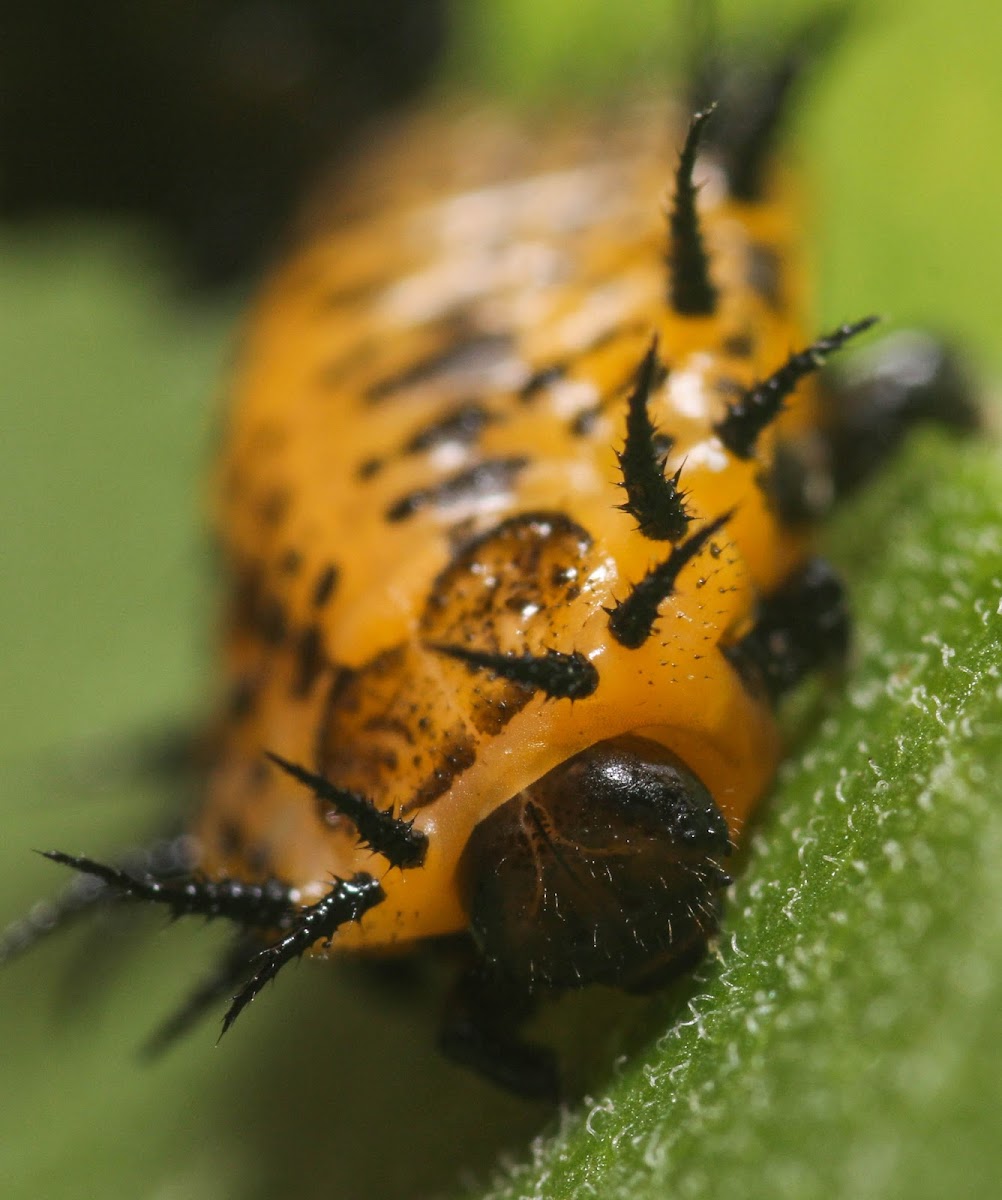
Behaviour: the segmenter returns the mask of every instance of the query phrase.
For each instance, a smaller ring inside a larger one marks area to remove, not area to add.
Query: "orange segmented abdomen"
[[[218,527],[232,594],[224,645],[230,699],[200,826],[208,873],[286,879],[308,903],[326,892],[332,876],[383,870],[345,815],[321,811],[299,784],[262,757],[272,751],[412,822],[429,837],[424,866],[382,878],[388,899],[338,936],[340,944],[378,946],[462,929],[467,921],[455,869],[474,826],[528,785],[599,740],[638,732],[668,748],[700,776],[736,833],[775,772],[780,747],[771,704],[739,675],[724,653],[750,630],[760,596],[774,590],[805,557],[805,528],[784,519],[773,476],[781,448],[809,438],[818,418],[809,379],[752,438],[735,409],[806,344],[799,322],[803,288],[785,187],[776,184],[766,202],[733,201],[711,156],[697,163],[698,213],[715,296],[712,312],[678,314],[666,279],[663,201],[669,192],[656,121],[643,115],[625,145],[585,144],[574,163],[534,170],[538,148],[508,140],[508,179],[472,181],[470,143],[421,126],[423,141],[380,159],[382,205],[366,219],[312,235],[264,290],[240,349],[218,475]],[[638,526],[627,464],[631,410],[667,480],[678,477],[679,526],[666,538]],[[435,137],[438,195],[392,187]],[[504,674],[514,659],[549,663],[549,688]],[[728,445],[728,420],[752,446]]]

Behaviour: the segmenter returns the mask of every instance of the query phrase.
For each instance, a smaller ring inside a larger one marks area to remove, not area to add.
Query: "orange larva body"
[[[209,875],[275,874],[315,901],[337,875],[372,869],[372,854],[340,818],[323,828],[295,780],[260,765],[262,748],[311,767],[413,820],[429,837],[425,867],[386,876],[387,901],[338,934],[337,945],[374,947],[464,929],[468,918],[456,888],[457,862],[475,824],[552,767],[603,738],[643,730],[695,769],[723,810],[734,837],[772,778],[780,752],[772,705],[748,689],[720,651],[749,631],[759,596],[776,588],[805,554],[805,535],[782,527],[758,483],[777,433],[814,420],[809,382],[746,463],[729,456],[713,429],[734,397],[804,344],[794,217],[785,202],[734,204],[706,162],[699,209],[722,303],[710,318],[681,319],[665,306],[663,130],[650,120],[648,144],[619,154],[595,140],[570,167],[449,187],[469,166],[468,144],[459,140],[437,166],[441,198],[387,199],[365,222],[317,236],[297,252],[265,289],[245,336],[230,400],[218,487],[220,536],[237,595],[227,639],[227,675],[242,704],[222,731],[222,749],[199,826]],[[624,445],[627,395],[653,332],[671,372],[649,403],[655,424],[674,438],[666,473],[682,468],[689,513],[707,521],[734,507],[728,526],[685,570],[652,638],[634,650],[609,637],[607,610],[665,553],[625,512],[616,450]],[[537,696],[424,648],[432,640],[506,652],[578,651],[599,668],[595,694],[574,702]],[[540,535],[529,548],[505,539],[479,547],[475,540],[513,514],[557,513],[577,529]],[[499,480],[446,503],[422,502],[419,494],[483,462],[502,464]],[[476,436],[431,436],[462,408]],[[748,282],[756,259],[774,264],[767,295]],[[406,146],[383,169],[405,177],[414,152]]]
[[[450,935],[466,962],[446,1012],[442,1048],[504,1086],[528,1095],[555,1095],[558,1075],[548,1056],[518,1033],[537,996],[596,982],[646,989],[696,961],[717,927],[727,858],[781,758],[775,702],[809,672],[843,659],[850,629],[839,579],[810,549],[812,528],[834,498],[861,483],[920,418],[968,428],[977,418],[963,374],[943,347],[917,334],[891,339],[854,380],[812,382],[822,358],[874,323],[869,317],[810,342],[800,324],[804,303],[796,205],[767,151],[793,57],[745,91],[720,80],[721,104],[678,122],[668,149],[663,115],[636,112],[621,135],[531,137],[480,121],[417,120],[360,166],[336,214],[319,203],[308,233],[263,290],[240,343],[214,482],[216,528],[227,585],[219,708],[195,831],[198,855],[140,857],[118,867],[54,851],[49,856],[101,882],[69,892],[0,939],[0,961],[96,903],[141,899],[236,925],[234,948],[161,1033],[168,1042],[219,999],[232,997],[223,1030],[292,958],[354,950],[379,954]]]

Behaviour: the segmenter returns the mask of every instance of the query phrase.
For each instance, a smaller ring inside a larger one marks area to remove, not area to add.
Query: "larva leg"
[[[972,382],[959,355],[940,339],[919,331],[904,331],[889,336],[860,353],[846,365],[833,368],[824,380],[827,406],[823,431],[828,444],[832,478],[836,497],[849,493],[875,473],[896,450],[912,426],[928,423],[963,432],[971,432],[979,426],[979,411]]]
[[[520,1040],[519,1028],[532,1012],[534,1001],[523,989],[516,989],[480,970],[472,969],[460,977],[447,1001],[440,1038],[440,1048],[445,1055],[508,1091],[527,1098],[556,1101],[560,1091],[555,1057],[549,1050]]]
[[[777,698],[815,670],[841,665],[849,646],[850,622],[843,585],[831,566],[820,557],[810,560],[772,594],[760,601],[756,626],[737,643],[725,649],[725,654],[749,685]]]

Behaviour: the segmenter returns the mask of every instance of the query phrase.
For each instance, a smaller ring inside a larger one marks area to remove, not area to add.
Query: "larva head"
[[[730,849],[727,825],[712,797],[699,778],[659,744],[630,735],[603,741],[561,764],[498,808],[474,830],[460,863],[460,887],[469,910],[472,934],[491,969],[530,986],[572,987],[595,981],[637,982],[653,970],[690,963],[715,927],[717,892],[728,882],[720,864]]]

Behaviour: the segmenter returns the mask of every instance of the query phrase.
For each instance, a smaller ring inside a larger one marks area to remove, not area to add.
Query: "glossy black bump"
[[[733,510],[729,510],[693,534],[674,548],[666,561],[654,568],[635,586],[627,597],[608,610],[610,631],[619,643],[631,649],[636,649],[644,644],[653,631],[661,603],[673,593],[680,572],[723,527],[732,518]]]
[[[753,457],[758,437],[783,410],[785,401],[802,378],[818,369],[829,355],[843,346],[847,341],[872,327],[880,319],[874,315],[853,323],[844,324],[789,358],[777,371],[748,390],[742,398],[729,405],[723,419],[714,426],[714,431],[730,452],[742,460]]]
[[[427,643],[428,648],[464,663],[474,670],[486,670],[497,676],[527,688],[544,692],[548,698],[579,700],[591,695],[597,688],[599,681],[598,671],[585,656],[576,651],[569,654],[548,650],[544,655],[520,654],[498,654],[473,650],[460,646],[432,643]]]
[[[401,868],[418,867],[423,863],[427,852],[427,836],[413,827],[413,822],[404,820],[387,811],[379,809],[368,797],[347,789],[338,787],[324,777],[271,752],[266,752],[266,757],[280,769],[310,790],[322,807],[323,812],[331,810],[348,818],[355,826],[361,842],[380,854],[393,866]]]
[[[673,310],[682,316],[709,316],[717,309],[717,291],[710,278],[709,263],[703,241],[696,204],[697,191],[693,183],[692,174],[703,128],[716,106],[711,104],[693,116],[678,162],[674,200],[669,216],[669,246],[667,259],[669,269],[668,302]]]
[[[679,488],[680,471],[670,478],[665,476],[665,463],[672,444],[670,437],[659,434],[650,417],[648,406],[652,390],[665,378],[666,370],[658,358],[656,338],[642,361],[628,404],[626,440],[623,451],[617,455],[628,500],[620,508],[637,519],[639,533],[650,539],[675,541],[683,537],[691,518],[684,504],[685,495]]]

